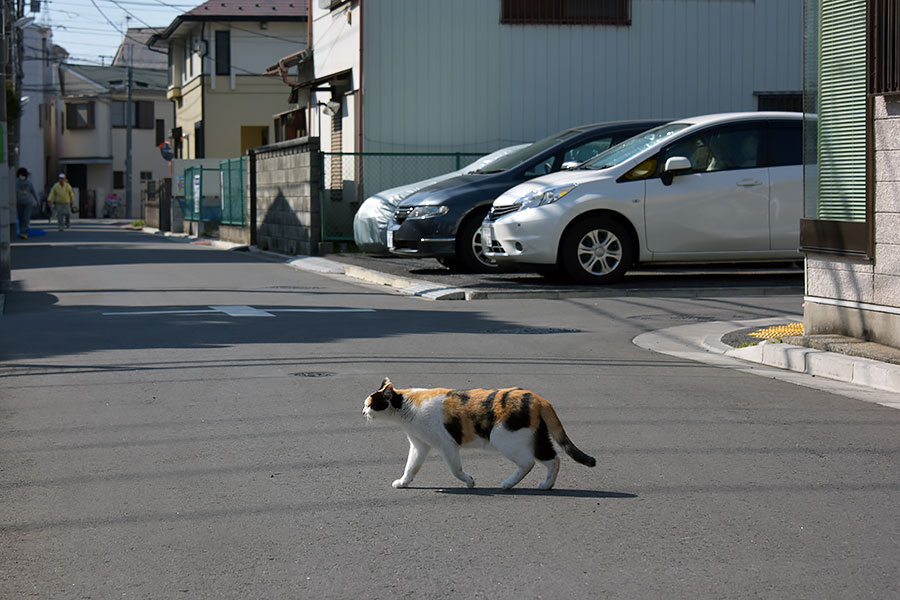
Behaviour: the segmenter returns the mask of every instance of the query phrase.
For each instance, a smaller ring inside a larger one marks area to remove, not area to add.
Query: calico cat
[[[536,459],[547,468],[547,476],[538,488],[552,489],[558,474],[560,461],[551,441],[551,436],[575,461],[593,468],[597,460],[578,449],[568,437],[555,411],[548,401],[532,392],[518,388],[457,390],[444,388],[424,389],[396,389],[386,377],[378,390],[367,397],[362,412],[367,419],[384,418],[399,422],[406,432],[411,446],[403,476],[392,483],[394,488],[407,488],[419,470],[431,448],[436,447],[441,451],[450,471],[470,488],[474,487],[474,478],[462,469],[459,453],[459,447],[492,447],[498,450],[519,468],[500,485],[504,489],[511,489],[530,472]]]

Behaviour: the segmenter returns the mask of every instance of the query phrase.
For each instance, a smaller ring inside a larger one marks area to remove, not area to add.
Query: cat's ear
[[[392,384],[389,378],[385,377],[382,382],[380,388],[381,389],[382,389],[386,386],[392,386]]]

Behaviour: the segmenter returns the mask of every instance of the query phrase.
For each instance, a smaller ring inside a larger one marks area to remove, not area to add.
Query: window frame
[[[216,76],[230,76],[232,67],[231,60],[231,41],[230,30],[217,30],[214,32],[215,48],[214,72]]]
[[[631,26],[630,9],[631,0],[501,0],[501,12],[500,23],[504,25],[604,25]],[[572,8],[577,6],[584,7],[600,6],[609,8],[611,12],[617,13],[612,16],[580,16],[571,14]]]
[[[95,101],[80,101],[78,102],[66,102],[65,105],[65,128],[69,130],[91,130],[95,129]],[[80,107],[84,107],[86,111],[84,124],[79,124],[76,112]]]
[[[865,73],[866,81],[864,149],[865,189],[864,207],[865,217],[863,221],[829,220],[805,216],[806,206],[800,224],[800,252],[854,257],[870,260],[874,258],[874,196],[875,192],[874,171],[875,162],[874,149],[874,96],[871,85],[874,65],[872,58],[875,39],[874,30],[877,24],[873,10],[873,1],[866,0],[865,39],[866,64]],[[821,33],[819,29],[819,16],[817,12],[814,16],[816,20],[815,38],[817,48],[821,48]],[[817,200],[820,190],[816,189],[815,193]],[[804,173],[804,187],[808,184]],[[818,110],[818,99],[814,104]],[[806,203],[806,194],[804,194],[804,206]],[[821,95],[817,87],[816,94]],[[807,153],[804,149],[804,160]],[[804,163],[805,170],[808,163]],[[817,61],[821,58],[819,53]]]

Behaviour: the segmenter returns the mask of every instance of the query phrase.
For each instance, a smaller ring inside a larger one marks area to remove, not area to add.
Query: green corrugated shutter
[[[822,0],[820,7],[820,34],[818,145],[818,182],[819,196],[816,218],[824,220],[853,221],[866,221],[866,129],[866,0]]]

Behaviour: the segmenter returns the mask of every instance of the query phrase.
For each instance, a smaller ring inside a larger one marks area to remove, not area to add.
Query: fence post
[[[250,231],[250,246],[257,246],[257,179],[256,174],[257,158],[255,149],[248,149],[249,165],[248,169],[249,189],[249,209]]]

